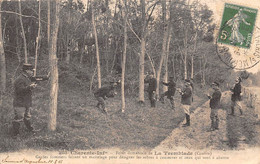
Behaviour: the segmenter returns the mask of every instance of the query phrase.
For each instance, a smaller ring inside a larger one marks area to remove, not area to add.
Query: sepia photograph
[[[146,164],[169,163],[183,164],[188,163],[201,163],[220,164],[227,163],[260,164],[260,27],[260,0],[90,0],[0,0],[0,164],[84,164],[89,163],[100,164],[129,164],[142,163]]]

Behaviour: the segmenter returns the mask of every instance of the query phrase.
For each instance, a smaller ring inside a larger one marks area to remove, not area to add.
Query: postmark
[[[257,17],[258,10],[249,7],[241,6],[227,3],[224,5],[224,9],[222,19],[218,33],[217,40],[217,53],[220,59],[228,66],[234,69],[243,70],[251,68],[255,66],[259,63],[260,59],[260,28],[255,25]]]

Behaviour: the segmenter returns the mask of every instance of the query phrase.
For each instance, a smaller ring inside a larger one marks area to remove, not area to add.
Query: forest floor
[[[11,151],[15,151],[23,149],[54,150],[66,149],[64,150],[85,149],[120,148],[121,149],[137,149],[141,148],[148,149],[152,149],[161,143],[166,137],[170,135],[173,129],[177,127],[184,120],[184,114],[180,107],[180,95],[176,93],[176,97],[175,101],[176,109],[172,110],[170,107],[170,103],[167,98],[164,104],[157,102],[156,108],[151,108],[149,100],[145,99],[145,106],[140,106],[135,98],[126,98],[126,106],[125,113],[121,113],[121,102],[120,95],[114,98],[110,98],[106,101],[107,105],[108,114],[103,114],[96,106],[97,102],[93,95],[89,94],[82,89],[72,89],[63,85],[60,86],[58,102],[57,125],[57,129],[54,133],[47,132],[48,104],[48,92],[43,88],[46,88],[45,84],[38,87],[34,92],[32,118],[33,126],[42,130],[36,134],[32,134],[27,132],[23,122],[20,130],[21,136],[16,139],[12,139],[12,126],[11,122],[13,117],[12,100],[9,95],[5,96],[3,108],[1,114],[0,152]],[[193,111],[207,100],[204,96],[201,98],[195,95],[194,98],[196,101],[193,105],[192,109]]]
[[[135,98],[127,98],[125,114],[121,112],[121,101],[119,96],[107,100],[107,105],[108,115],[104,114],[95,107],[97,102],[93,95],[88,94],[81,88],[71,90],[69,87],[60,86],[58,103],[57,124],[57,130],[51,133],[47,131],[48,93],[43,89],[47,86],[42,86],[35,90],[33,101],[32,121],[35,127],[42,130],[35,134],[28,133],[22,123],[20,137],[16,139],[12,139],[11,134],[11,121],[13,116],[12,103],[12,99],[7,95],[3,101],[4,103],[1,114],[0,152],[12,151],[16,151],[24,149],[45,150],[104,149],[119,148],[125,150],[146,149],[150,150],[154,149],[174,149],[178,147],[184,147],[190,149],[213,149],[224,150],[239,149],[249,147],[260,146],[260,135],[259,122],[257,122],[252,109],[243,105],[244,109],[244,116],[239,116],[236,110],[236,116],[230,116],[226,114],[230,107],[230,96],[227,92],[223,93],[222,102],[222,110],[219,110],[220,124],[219,131],[208,132],[210,125],[210,119],[209,115],[210,111],[208,99],[201,94],[195,95],[192,107],[191,122],[191,126],[184,128],[180,126],[184,120],[184,114],[180,107],[180,96],[176,93],[175,100],[176,109],[172,111],[168,99],[165,104],[157,102],[157,108],[151,108],[148,100],[145,101],[145,106],[140,106]]]

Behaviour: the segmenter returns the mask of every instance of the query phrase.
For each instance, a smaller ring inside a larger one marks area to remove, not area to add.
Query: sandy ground
[[[177,128],[173,130],[171,134],[154,149],[157,150],[162,150],[167,149],[176,150],[182,147],[191,150],[245,150],[250,147],[259,147],[260,143],[259,135],[260,133],[259,129],[259,125],[255,116],[253,109],[248,107],[243,103],[243,109],[244,113],[241,117],[238,110],[239,109],[235,109],[235,116],[228,115],[229,110],[230,106],[230,92],[226,92],[222,94],[222,109],[218,111],[220,121],[219,124],[219,130],[213,131],[209,131],[210,127],[210,114],[209,101],[208,101],[198,108],[197,108],[195,112],[191,114],[191,127],[182,127],[181,124]]]

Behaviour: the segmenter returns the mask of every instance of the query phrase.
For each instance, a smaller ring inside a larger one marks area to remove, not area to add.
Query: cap
[[[32,64],[24,63],[22,69],[23,71],[28,70],[33,70],[34,68]]]
[[[117,82],[110,82],[110,85],[115,86],[117,85]]]
[[[212,85],[215,85],[219,87],[219,83],[217,82],[213,82]]]
[[[240,83],[242,80],[242,78],[241,77],[237,77],[237,79]]]

